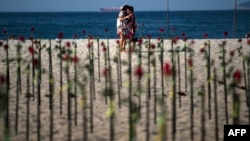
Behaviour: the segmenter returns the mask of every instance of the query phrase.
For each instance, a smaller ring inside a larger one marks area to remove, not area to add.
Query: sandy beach
[[[121,74],[119,74],[117,64],[119,57],[117,39],[100,39],[98,44],[97,39],[91,39],[92,44],[88,46],[88,39],[62,39],[61,44],[56,40],[46,40],[42,39],[40,44],[42,48],[41,55],[40,108],[40,120],[41,124],[40,133],[40,137],[42,141],[46,141],[52,139],[55,141],[67,141],[70,133],[72,141],[79,141],[84,140],[84,131],[87,131],[87,140],[92,141],[110,141],[110,110],[114,112],[114,140],[119,141],[124,141],[129,140],[129,104],[128,100],[130,93],[132,101],[138,105],[141,99],[141,115],[136,124],[136,140],[141,141],[145,140],[154,141],[159,140],[159,134],[160,116],[163,110],[166,111],[166,131],[164,132],[168,141],[176,140],[177,141],[190,141],[193,134],[193,141],[201,140],[216,141],[216,123],[218,126],[218,140],[223,141],[224,129],[224,125],[229,124],[233,124],[233,91],[239,98],[240,104],[239,119],[239,124],[249,124],[249,110],[247,104],[246,92],[243,87],[247,87],[244,81],[243,74],[245,73],[248,79],[247,69],[247,65],[244,73],[243,66],[243,56],[249,57],[250,51],[247,39],[243,39],[240,43],[238,39],[198,39],[186,41],[186,46],[193,50],[191,63],[189,58],[190,52],[186,52],[186,58],[183,49],[185,44],[183,40],[179,40],[173,46],[174,50],[179,49],[180,52],[173,53],[176,66],[176,104],[175,112],[173,112],[173,100],[172,77],[164,76],[164,92],[162,92],[162,86],[161,65],[159,57],[160,51],[157,39],[150,39],[152,55],[150,55],[150,73],[148,73],[148,56],[147,39],[144,39],[141,48],[141,65],[143,72],[141,79],[141,94],[138,94],[138,73],[135,74],[139,61],[137,52],[140,48],[136,45],[135,52],[131,52],[131,64],[129,58],[129,51],[120,53],[121,61]],[[9,115],[10,133],[10,137],[11,141],[25,141],[28,135],[29,141],[37,141],[38,135],[37,125],[38,117],[38,72],[36,69],[34,78],[32,78],[32,65],[30,65],[30,71],[25,70],[29,61],[33,62],[31,53],[35,50],[34,56],[38,59],[38,48],[33,44],[34,50],[28,49],[33,43],[29,40],[22,42],[15,40],[8,40],[10,65]],[[106,54],[109,50],[111,71],[112,87],[114,94],[114,101],[110,109],[110,99],[108,98],[106,103],[104,94],[106,70],[105,65],[109,63],[105,61],[104,50],[102,44],[106,45]],[[225,92],[224,85],[220,83],[223,79],[223,73],[221,55],[221,44],[225,44],[225,60],[232,60],[227,63],[226,72],[232,71],[227,79],[228,123],[227,123],[225,107]],[[69,66],[69,75],[67,75],[67,56],[63,56],[62,85],[60,89],[60,71],[59,46],[71,50],[73,57],[75,50],[75,45],[77,45],[77,58],[72,57]],[[172,66],[171,49],[171,40],[164,40],[163,45],[164,50],[163,55],[163,63],[169,62]],[[6,75],[6,52],[4,48],[6,41],[1,41],[4,43],[0,48],[0,74]],[[211,51],[211,78],[207,78],[207,61],[204,57],[205,54],[202,49],[208,50],[204,43],[210,43]],[[51,46],[52,52],[52,70],[54,86],[51,90],[54,92],[52,100],[50,102],[50,83],[49,74],[50,73],[48,48]],[[229,89],[229,85],[233,80],[233,73],[238,69],[241,73],[241,80],[237,85],[242,88]],[[18,79],[17,62],[17,46],[19,43],[21,47],[21,76],[20,80]],[[93,60],[94,68],[91,72],[95,75],[92,78],[87,68],[90,64],[89,57]],[[74,63],[77,63],[77,78],[80,84],[74,89],[75,72]],[[204,100],[202,103],[202,96],[198,95],[204,85],[205,90],[204,96]],[[208,80],[211,84],[211,99],[208,98]],[[131,77],[132,81],[129,84],[129,63],[132,69]],[[70,113],[68,113],[69,95],[69,90],[71,99]],[[163,106],[159,104],[162,99],[162,93],[164,93],[164,102]],[[190,82],[191,70],[193,75],[193,86]],[[217,79],[216,86],[216,95],[214,88],[214,82],[215,78]],[[85,105],[85,111],[86,119],[84,120],[83,108]],[[215,108],[215,94],[217,99],[218,104]],[[121,107],[119,107],[119,91],[120,93]],[[53,110],[52,113],[50,105],[53,100]],[[149,89],[152,97],[147,98]],[[31,97],[26,98],[28,90]],[[82,125],[87,122],[87,129]],[[215,69],[217,73],[217,78],[213,72]],[[53,127],[53,138],[50,134]],[[27,83],[29,73],[30,84]],[[148,80],[150,80],[150,88],[148,88]],[[87,96],[83,103],[83,95]],[[53,126],[51,126],[51,119],[53,119]],[[241,55],[238,51],[241,46]],[[180,67],[178,67],[178,54],[179,60]],[[93,49],[93,54],[88,51]],[[191,105],[192,103],[193,113],[191,111]],[[21,84],[19,90],[17,85]],[[185,69],[185,62],[188,64]],[[34,81],[34,88],[31,86]],[[175,128],[175,134],[172,132]],[[192,65],[192,69],[188,65]],[[121,76],[120,81],[118,76]],[[29,121],[27,125],[27,118]]]

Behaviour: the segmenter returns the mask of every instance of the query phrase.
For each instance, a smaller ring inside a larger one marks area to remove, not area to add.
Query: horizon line
[[[14,13],[30,13],[28,12],[32,13],[30,12],[37,13],[35,12],[40,13],[44,13],[48,12],[53,13],[61,13],[70,12],[68,13],[73,12],[95,12],[106,13],[119,12],[117,11],[103,11],[97,10],[95,11],[0,11],[0,13],[9,13],[7,12]],[[203,10],[199,9],[197,10],[198,9],[194,10],[169,10],[169,12],[180,12],[178,11],[182,12],[183,11],[183,12],[188,11],[226,11],[235,10],[233,9],[209,9]],[[135,12],[159,12],[166,11],[168,10],[135,10]],[[236,9],[242,11],[246,11],[250,10],[250,9]]]

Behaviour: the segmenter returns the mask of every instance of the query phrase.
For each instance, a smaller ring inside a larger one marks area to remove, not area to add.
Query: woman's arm
[[[124,17],[120,16],[119,19],[121,21],[128,19],[133,15],[130,14]]]

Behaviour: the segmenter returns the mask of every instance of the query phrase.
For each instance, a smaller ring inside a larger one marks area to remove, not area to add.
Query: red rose
[[[5,44],[4,47],[5,50],[7,50],[9,46],[7,45],[9,44]]]
[[[102,74],[104,77],[108,76],[108,69],[106,68],[104,68],[102,72]]]
[[[144,73],[144,72],[141,66],[138,66],[135,70],[135,75],[139,77],[139,79],[141,79]]]
[[[34,29],[36,28],[32,27],[30,29],[32,32],[36,30]]]
[[[117,39],[116,42],[119,46],[120,42],[119,39],[118,41]]]
[[[141,38],[138,40],[139,45],[141,45],[143,41]]]
[[[78,38],[78,36],[79,35],[75,34],[73,36],[74,39]]]
[[[241,71],[240,70],[236,70],[233,74],[233,78],[235,82],[240,82],[242,77]]]
[[[241,43],[242,41],[242,39],[238,39],[238,42]]]
[[[164,32],[164,28],[160,28],[160,32],[164,33],[162,32]]]
[[[248,45],[250,45],[250,39],[248,39],[247,42]]]
[[[82,34],[85,34],[87,32],[84,30],[82,30]]]
[[[151,49],[155,49],[155,44],[151,44],[150,47]]]
[[[4,84],[5,82],[5,76],[2,74],[0,74],[0,86]]]
[[[76,56],[75,56],[71,58],[72,62],[76,64],[79,62],[79,58]]]
[[[232,49],[230,52],[230,57],[234,57],[235,53],[234,49],[233,51]]]
[[[203,36],[204,39],[208,38],[208,34],[206,33],[204,33]]]
[[[65,43],[66,47],[70,47],[71,43],[70,45],[70,42],[67,42]]]
[[[106,47],[104,45],[102,48],[103,53],[104,52],[106,52]]]
[[[63,37],[63,33],[61,32],[59,33],[58,34],[57,38],[60,39],[64,38]]]
[[[37,67],[38,63],[39,65],[39,60],[36,58],[34,58],[32,62],[35,67]]]
[[[200,53],[201,53],[205,52],[205,48],[203,47],[201,48],[200,49]]]
[[[19,41],[24,42],[25,40],[24,36],[20,36],[19,39]]]
[[[7,30],[3,30],[3,34],[7,34]]]
[[[163,72],[166,76],[170,76],[172,74],[172,70],[171,66],[169,62],[165,63],[163,68]]]
[[[28,49],[31,55],[35,54],[35,52],[34,48],[30,46]]]
[[[228,36],[228,32],[224,32],[224,37],[227,37]]]
[[[193,61],[190,57],[188,60],[188,66],[191,67],[193,66]]]

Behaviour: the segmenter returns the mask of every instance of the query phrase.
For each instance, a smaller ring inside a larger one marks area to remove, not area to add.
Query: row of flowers
[[[143,38],[139,38],[136,49],[128,47],[128,78],[132,78],[132,74],[138,78],[138,96],[140,100],[142,86],[139,83],[143,76],[151,74],[150,69],[151,67],[155,68],[155,56],[153,50],[157,48],[160,48],[161,78],[163,83],[163,78],[172,79],[172,84],[170,90],[174,98],[178,94],[181,96],[187,96],[186,92],[176,91],[177,75],[177,70],[178,62],[173,54],[181,50],[174,49],[174,45],[178,43],[179,39],[185,42],[184,46],[185,58],[185,64],[190,72],[190,86],[191,84],[190,92],[193,93],[193,69],[194,65],[193,58],[193,49],[186,46],[188,39],[185,33],[180,36],[174,36],[171,40],[171,50],[167,50],[171,53],[171,61],[164,62],[163,56],[163,52],[166,51],[164,47],[163,38],[159,36],[157,44],[150,43],[151,39],[150,34]],[[241,69],[234,69],[227,73],[225,68],[226,68],[234,56],[237,50],[244,59],[244,61],[249,61],[249,55],[241,53],[242,46],[229,52],[230,59],[226,61],[225,48],[227,44],[226,40],[223,40],[219,46],[221,50],[222,58],[221,56],[222,67],[225,71],[223,74],[223,80],[222,84],[227,87],[227,79],[232,78],[232,82],[230,85],[235,96],[236,96],[235,88],[247,89],[246,82],[244,86],[240,86],[243,77],[246,73],[246,70],[241,71]],[[55,48],[59,50],[58,55],[60,61],[66,62],[66,68],[65,72],[67,77],[68,89],[68,96],[71,97],[72,93],[70,89],[72,84],[69,73],[69,63],[72,63],[74,67],[79,66],[80,58],[77,54],[76,50],[72,50],[78,46],[74,41],[72,42],[67,41],[62,45],[63,36],[63,32],[57,34],[58,44]],[[102,48],[97,50],[104,53],[105,66],[101,72],[105,78],[105,88],[103,91],[106,101],[109,96],[108,117],[110,118],[111,125],[114,126],[114,116],[115,112],[114,107],[114,91],[110,66],[109,45],[103,41],[100,44]],[[129,124],[130,126],[129,131],[131,140],[136,138],[136,130],[134,129],[136,124],[140,118],[140,113],[136,109],[141,107],[140,103],[133,103],[131,97],[131,88],[127,91],[130,95],[128,99],[129,103]],[[33,42],[27,49],[32,57],[31,64],[37,71],[37,73],[41,73],[41,60],[40,59],[41,51],[44,47],[41,46],[41,41],[32,37],[28,38]],[[89,74],[88,81],[91,89],[90,93],[95,93],[94,70],[95,67],[93,63],[94,58],[93,53],[94,44],[93,41],[96,37],[89,35],[87,36],[88,42],[86,46],[89,51],[89,64],[85,66],[87,69]],[[211,79],[210,72],[212,68],[210,53],[210,45],[207,33],[203,33],[203,38],[208,40],[199,50],[204,56],[207,62],[208,78]],[[162,139],[165,138],[166,121],[164,120],[166,117],[166,110],[163,102],[158,102],[161,108],[161,114],[157,116],[162,119],[159,124],[159,135]],[[141,62],[141,49],[144,45],[148,50],[148,65],[144,68]],[[118,79],[117,77],[118,90],[121,86],[120,79],[122,79],[121,72],[121,60],[120,53],[118,50],[117,55],[119,60],[116,61],[117,65]],[[5,87],[8,89],[9,85],[8,81],[10,76],[7,75],[9,70],[6,70],[6,74],[0,74],[0,87]],[[6,51],[6,68],[8,68],[8,53],[9,47],[8,40],[0,40],[0,47]],[[132,64],[131,55],[133,52],[137,53],[139,62],[136,68],[132,71],[131,64]],[[233,109],[235,124],[240,116],[236,114],[240,111],[237,106]],[[20,58],[23,56],[19,56],[21,46],[20,43],[17,47],[17,63],[20,63]],[[83,91],[83,83],[76,80],[79,74],[75,74],[74,83],[80,86]],[[156,77],[152,76],[153,77],[146,77],[149,89],[152,78],[154,84]],[[84,106],[82,108],[86,113],[86,96],[83,95],[82,102]],[[21,36],[19,38],[19,43],[26,42],[25,37]],[[17,72],[17,80],[21,79],[21,74],[19,69]],[[150,98],[150,89],[147,90],[147,98]],[[147,131],[146,135],[148,138],[150,128],[146,127]],[[149,112],[149,103],[146,102],[147,112]],[[196,43],[192,39],[189,46],[191,46]],[[131,79],[129,82],[129,88],[133,87]],[[234,101],[233,105],[238,105],[240,101]],[[93,129],[93,122],[91,119],[91,133]],[[160,28],[160,33],[164,33],[164,28]],[[173,97],[173,107],[175,107],[176,102]],[[172,118],[172,123],[176,123],[176,118]],[[114,128],[111,127],[110,132],[114,134]],[[250,46],[250,39],[248,39],[246,44]],[[3,34],[7,35],[7,31],[3,29]],[[242,39],[238,39],[238,43],[242,44]],[[116,40],[117,46],[119,49],[119,40]],[[227,37],[228,33],[224,32],[224,37]],[[1,91],[1,95],[5,95],[5,91]],[[192,112],[191,113],[191,123],[193,123]],[[60,73],[64,72],[61,65]],[[34,33],[35,28],[29,29]],[[51,92],[50,96],[54,95],[52,89]],[[91,112],[91,118],[93,118],[93,111]],[[69,128],[72,128],[70,121],[69,123]],[[68,108],[68,113],[71,113],[70,108]],[[74,39],[77,39],[77,35],[74,35]],[[162,89],[167,86],[161,85]],[[51,51],[49,51],[49,55],[51,58]],[[49,66],[51,70],[54,66]],[[49,79],[54,79],[51,75]],[[21,85],[19,81],[16,85]],[[190,108],[193,109],[192,102]],[[5,109],[1,109],[1,114]],[[146,122],[150,122],[148,117]],[[172,130],[177,130],[174,126]],[[193,131],[193,127],[191,125],[191,131]],[[191,137],[193,137],[193,132],[191,132]],[[115,139],[111,136],[110,136],[111,140]],[[78,96],[75,92],[74,97]],[[85,30],[81,33],[85,34]],[[185,76],[185,84],[187,80]],[[61,77],[59,81],[63,81]],[[71,103],[69,97],[68,102]],[[177,114],[173,111],[173,115]],[[69,133],[69,140],[71,135],[70,133]],[[153,73],[156,73],[154,68]],[[228,78],[228,73],[231,76]],[[193,94],[190,94],[192,99]],[[188,52],[189,57],[186,56]],[[37,84],[40,83],[38,79]],[[67,106],[71,108],[70,104]],[[91,104],[91,111],[93,107]],[[71,119],[70,114],[68,118]],[[54,85],[52,82],[51,87]],[[104,31],[108,33],[108,30]],[[164,100],[164,97],[160,98]],[[228,119],[227,115],[225,119]],[[84,87],[86,87],[85,83]],[[90,101],[92,101],[91,97]],[[225,109],[226,113],[227,109]]]

